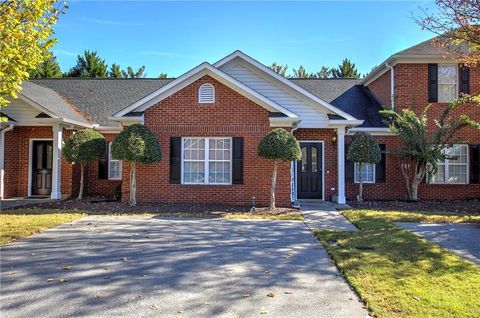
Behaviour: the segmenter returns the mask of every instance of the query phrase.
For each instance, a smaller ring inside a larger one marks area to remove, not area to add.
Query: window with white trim
[[[354,182],[359,184],[360,180],[360,173],[361,175],[363,184],[364,183],[375,183],[375,164],[368,164],[366,163],[362,164],[362,168],[360,172],[359,166],[360,166],[356,161],[354,164]]]
[[[458,95],[458,90],[457,86],[458,80],[458,76],[457,72],[458,70],[458,66],[454,64],[438,64],[438,102],[445,102],[449,103],[456,99]]]
[[[232,168],[232,139],[222,137],[208,138],[184,137],[182,140],[182,184],[212,184],[216,185],[231,184]]]
[[[455,145],[451,147],[444,150],[448,155],[453,157],[452,159],[448,159],[442,160],[437,163],[438,170],[436,174],[432,176],[432,183],[459,184],[464,184],[468,183],[468,145]]]
[[[122,162],[121,160],[113,159],[111,153],[111,147],[112,143],[110,141],[108,144],[108,179],[111,180],[121,180],[122,178]]]
[[[201,85],[198,93],[199,103],[214,103],[215,101],[215,90],[213,85],[208,83]]]

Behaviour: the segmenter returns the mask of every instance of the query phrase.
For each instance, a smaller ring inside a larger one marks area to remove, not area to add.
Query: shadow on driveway
[[[2,317],[128,316],[149,317],[210,317],[215,316],[246,317],[366,317],[367,313],[330,260],[326,252],[302,222],[246,220],[202,219],[172,219],[153,217],[90,216],[2,247],[1,290],[0,302]]]

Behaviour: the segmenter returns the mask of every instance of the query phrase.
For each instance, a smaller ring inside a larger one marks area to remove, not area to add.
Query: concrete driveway
[[[0,304],[2,317],[106,317],[121,316],[154,317],[366,317],[367,313],[330,260],[325,251],[302,222],[205,219],[170,219],[151,217],[129,217],[91,216],[46,231],[3,247],[1,251],[1,289]]]
[[[480,224],[478,223],[465,224],[451,223],[441,223],[437,224],[433,223],[418,223],[396,222],[394,223],[437,244],[466,259],[480,266]]]

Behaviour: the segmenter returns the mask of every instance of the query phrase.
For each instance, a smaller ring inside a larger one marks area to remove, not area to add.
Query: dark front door
[[[322,154],[323,148],[321,143],[300,143],[302,155],[302,159],[297,164],[297,195],[298,199],[322,199],[322,179],[323,175],[322,166]]]
[[[53,141],[33,141],[32,148],[32,195],[50,195],[51,191],[52,179],[52,170],[53,148]]]

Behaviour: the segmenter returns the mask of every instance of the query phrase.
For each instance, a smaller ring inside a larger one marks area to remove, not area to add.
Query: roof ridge
[[[41,78],[31,78],[27,80],[29,81],[44,80],[126,80],[130,81],[141,80],[172,80],[177,79],[173,77],[165,78],[156,78],[152,77],[146,78],[114,78],[108,77],[104,78],[88,77],[45,77]]]

